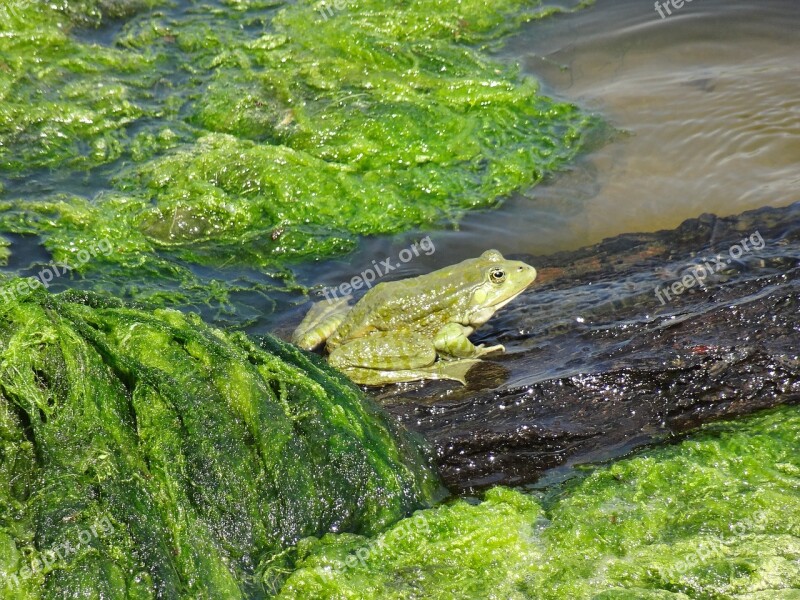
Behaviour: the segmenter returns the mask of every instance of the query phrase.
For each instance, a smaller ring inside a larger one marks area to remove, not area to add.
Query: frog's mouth
[[[519,293],[512,296],[500,302],[491,308],[495,311],[499,310],[519,296],[524,290],[524,289],[519,292]]]
[[[501,301],[494,305],[490,307],[492,312],[496,312],[514,300],[520,295],[527,289],[527,285],[526,288],[524,288],[517,293],[504,300]]]
[[[495,313],[522,293],[523,290],[512,296],[493,305],[483,308],[472,315],[469,320],[469,324],[475,326],[481,325],[488,321]]]

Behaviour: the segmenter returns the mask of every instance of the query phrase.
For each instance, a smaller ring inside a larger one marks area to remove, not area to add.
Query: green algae
[[[11,244],[9,240],[2,236],[0,236],[0,266],[5,266],[7,263],[10,256],[10,252],[9,248]]]
[[[280,598],[416,598],[654,599],[708,598],[735,599],[797,598],[800,590],[800,408],[786,407],[739,422],[710,425],[679,444],[641,452],[537,496],[503,488],[490,489],[480,504],[459,501],[417,513],[375,538],[335,535],[303,541],[300,568],[289,577]]]
[[[153,61],[146,53],[133,54],[94,44],[80,43],[69,34],[76,23],[99,23],[102,17],[100,6],[94,2],[65,2],[61,7],[19,0],[9,0],[3,3],[0,25],[0,173],[5,177],[16,178],[33,169],[58,168],[83,169],[115,161],[123,151],[125,128],[150,112],[143,102],[141,86],[145,82]],[[128,14],[121,3],[111,16]]]
[[[203,324],[198,318],[170,310],[144,311],[86,293],[52,294],[10,281],[0,289],[0,453],[0,587],[2,598],[252,598],[275,586],[292,559],[286,550],[303,537],[336,530],[373,535],[414,509],[430,503],[440,491],[421,448],[341,376],[317,359],[268,336],[259,345],[242,334],[226,334]]]
[[[531,186],[567,163],[579,151],[593,120],[574,106],[542,96],[535,81],[491,57],[478,45],[497,40],[524,21],[553,13],[536,2],[505,0],[496,3],[419,1],[388,6],[378,2],[352,2],[329,15],[319,3],[301,2],[276,10],[274,2],[236,2],[159,7],[155,2],[124,4],[65,2],[62,10],[16,1],[0,46],[0,175],[12,183],[1,194],[11,202],[0,218],[0,231],[38,235],[55,260],[65,261],[84,244],[111,236],[116,251],[104,260],[81,264],[80,273],[117,284],[115,293],[145,299],[165,299],[161,274],[178,272],[185,291],[172,297],[175,304],[217,302],[201,293],[211,283],[196,266],[223,269],[232,264],[268,270],[274,281],[292,281],[287,269],[300,260],[341,254],[355,248],[360,237],[456,223],[468,209],[493,207],[511,191]],[[26,188],[42,176],[42,168],[52,169],[54,182],[90,179],[96,192],[32,194]],[[129,19],[109,44],[90,43],[87,26],[107,27],[108,17]],[[150,283],[136,274],[138,268],[149,273]]]

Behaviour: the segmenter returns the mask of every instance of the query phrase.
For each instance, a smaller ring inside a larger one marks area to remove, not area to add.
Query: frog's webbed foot
[[[313,350],[325,341],[338,327],[352,308],[347,304],[351,296],[329,300],[325,300],[314,304],[309,310],[303,320],[293,333],[291,342],[306,350]]]
[[[440,352],[448,356],[458,358],[476,358],[492,352],[501,351],[505,351],[504,345],[496,345],[487,347],[483,345],[475,346],[467,337],[472,333],[473,329],[456,323],[449,323],[440,329],[436,334],[434,340],[434,346]]]
[[[481,362],[479,359],[461,359],[457,360],[440,360],[430,368],[435,369],[436,375],[433,379],[445,379],[459,381],[462,385],[466,385],[466,376],[468,371],[475,365]]]

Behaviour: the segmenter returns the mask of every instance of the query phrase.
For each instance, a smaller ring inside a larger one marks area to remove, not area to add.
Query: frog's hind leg
[[[356,383],[366,385],[382,385],[392,383],[398,383],[429,379],[434,380],[455,380],[466,386],[466,373],[476,364],[482,362],[478,359],[462,359],[460,360],[438,361],[429,366],[416,369],[386,370],[352,367],[342,369],[347,376]]]
[[[465,376],[470,367],[479,361],[474,359],[445,361],[436,361],[437,353],[429,337],[414,333],[378,332],[362,338],[353,340],[335,349],[329,356],[329,363],[342,371],[356,383],[370,385],[377,385],[428,379],[451,379],[465,384]]]
[[[313,350],[325,341],[339,326],[351,309],[348,302],[352,296],[341,297],[330,300],[325,300],[314,304],[309,310],[303,320],[293,333],[291,342],[306,350]]]

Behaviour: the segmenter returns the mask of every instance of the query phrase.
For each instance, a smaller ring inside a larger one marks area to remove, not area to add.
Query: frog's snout
[[[526,277],[528,281],[528,286],[535,280],[537,276],[537,272],[535,268],[531,266],[526,264],[522,264],[517,267],[517,271],[521,276],[525,272],[527,272]]]

